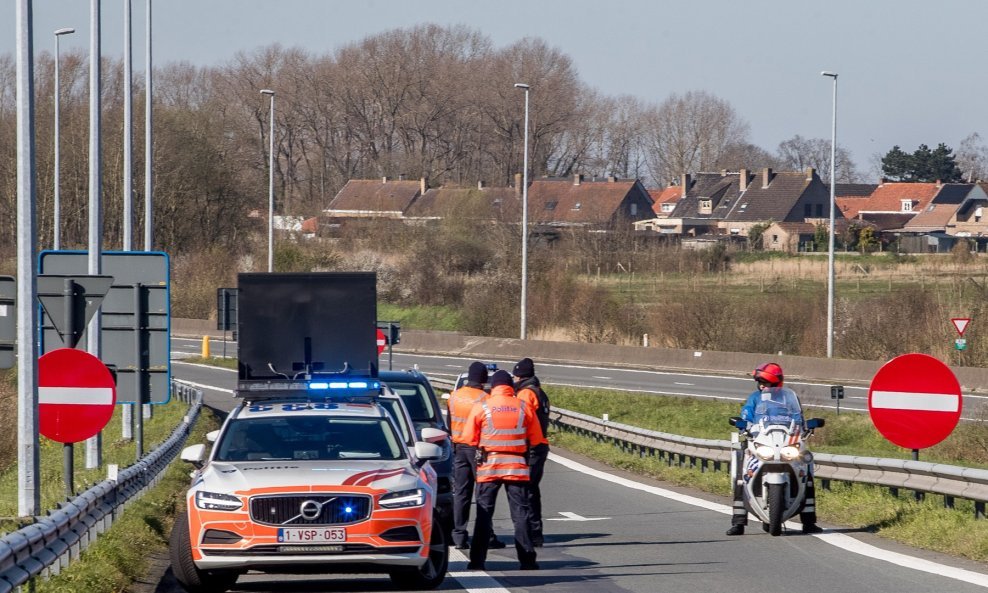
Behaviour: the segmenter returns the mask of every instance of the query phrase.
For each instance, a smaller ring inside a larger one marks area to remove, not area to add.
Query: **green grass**
[[[897,498],[888,489],[869,485],[831,482],[829,491],[817,483],[817,511],[821,521],[872,532],[908,545],[981,561],[988,561],[988,520],[975,520],[973,502],[956,498],[954,510],[944,508],[943,496],[928,495],[916,502],[911,491],[901,490]],[[726,419],[737,414],[737,404],[617,392],[597,392],[588,389],[552,388],[549,393],[554,406],[599,417],[607,412],[611,421],[680,435],[711,439],[727,439],[731,430]],[[615,467],[725,497],[731,496],[727,471],[714,472],[668,465],[666,460],[623,451],[613,444],[562,431],[553,431],[550,437],[553,446],[588,456]],[[909,458],[911,453],[888,442],[876,431],[865,414],[821,412],[812,409],[810,415],[826,418],[828,426],[818,431],[809,444],[814,451],[886,457]],[[920,460],[986,468],[988,462],[982,443],[984,428],[980,423],[963,423],[940,445],[922,452]]]
[[[385,303],[378,303],[378,319],[384,321],[397,321],[401,323],[402,329],[414,329],[448,331],[456,331],[462,328],[462,315],[457,309],[446,306],[412,306],[406,307]]]
[[[136,462],[136,446],[133,440],[123,440],[121,423],[122,407],[117,405],[113,416],[103,431],[103,468],[85,469],[85,443],[74,444],[74,478],[76,494],[105,479],[108,464],[117,464],[121,469]],[[39,445],[40,481],[40,507],[42,511],[54,508],[57,503],[66,499],[63,466],[63,444],[41,437]],[[149,452],[170,435],[188,409],[185,403],[174,399],[167,404],[154,406],[153,418],[144,420],[144,452]],[[17,527],[18,493],[17,466],[12,464],[0,472],[0,532],[5,532]]]
[[[190,466],[180,461],[175,461],[166,469],[161,481],[141,498],[129,505],[118,520],[85,551],[81,559],[47,581],[38,579],[37,593],[113,593],[126,590],[133,582],[148,575],[151,557],[165,552],[175,515],[184,508],[184,498],[190,482],[189,476]],[[204,409],[186,444],[205,442],[206,433],[219,427],[219,422],[209,409]]]

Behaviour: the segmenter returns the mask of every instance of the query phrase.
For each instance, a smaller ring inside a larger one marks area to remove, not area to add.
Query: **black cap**
[[[488,378],[488,371],[486,365],[481,362],[477,361],[470,364],[468,371],[467,378],[468,381],[479,384],[484,384]]]
[[[534,364],[531,358],[522,358],[514,367],[512,375],[521,378],[530,378],[534,376]]]
[[[513,382],[510,375],[506,371],[502,370],[497,370],[493,375],[491,379],[491,388],[503,385],[513,386]]]

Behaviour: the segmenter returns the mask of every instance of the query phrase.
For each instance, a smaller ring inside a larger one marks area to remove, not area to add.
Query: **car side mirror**
[[[415,443],[414,448],[415,455],[418,460],[418,465],[421,466],[430,461],[437,461],[441,459],[442,455],[442,450],[438,445],[431,443],[419,441]]]
[[[206,437],[208,442],[213,443],[217,440],[219,434],[219,430],[215,430],[208,433],[207,433]]]
[[[432,443],[438,445],[440,445],[445,442],[449,435],[445,431],[430,427],[421,429],[421,439],[427,443]]]
[[[203,444],[195,444],[187,447],[183,449],[180,457],[182,461],[190,463],[199,470],[204,464],[206,446]]]
[[[809,430],[813,430],[817,428],[821,428],[825,426],[825,420],[821,418],[811,418],[806,421],[806,428]]]

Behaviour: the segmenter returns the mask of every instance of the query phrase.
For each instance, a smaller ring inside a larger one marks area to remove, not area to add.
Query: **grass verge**
[[[147,574],[151,557],[167,549],[169,536],[175,515],[184,507],[184,497],[189,485],[189,466],[177,460],[166,469],[161,481],[141,498],[128,506],[120,518],[83,553],[82,558],[49,580],[38,580],[37,593],[112,593],[125,590],[131,583]],[[204,407],[187,443],[206,442],[206,433],[219,427],[219,422],[210,410]]]
[[[136,446],[133,440],[122,438],[122,406],[117,406],[113,416],[102,432],[102,468],[85,469],[85,443],[74,444],[74,481],[77,494],[105,478],[107,464],[117,464],[121,469],[136,462]],[[63,444],[41,437],[39,444],[39,456],[40,510],[53,509],[57,503],[65,500],[65,479],[63,469]],[[170,435],[188,409],[187,405],[177,400],[173,400],[166,404],[154,406],[153,417],[144,421],[144,451],[150,451]],[[18,480],[16,464],[12,464],[0,472],[0,532],[6,532],[18,526]]]

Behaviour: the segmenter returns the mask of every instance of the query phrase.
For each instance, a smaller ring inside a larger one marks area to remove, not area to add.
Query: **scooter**
[[[736,484],[739,479],[744,481],[743,489],[746,508],[761,520],[766,531],[774,536],[781,534],[783,524],[801,511],[805,499],[807,483],[811,479],[813,456],[806,446],[805,440],[813,434],[813,430],[824,426],[825,420],[818,418],[804,420],[799,400],[793,391],[784,387],[774,387],[763,391],[751,421],[734,416],[729,421],[747,440],[732,458],[731,470],[732,484]]]

